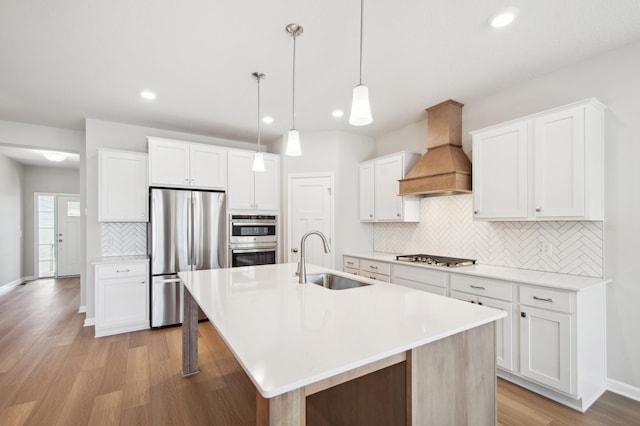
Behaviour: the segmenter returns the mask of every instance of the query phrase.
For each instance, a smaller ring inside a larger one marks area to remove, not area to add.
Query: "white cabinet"
[[[99,198],[98,221],[103,222],[148,222],[147,154],[141,153],[100,149],[98,153],[99,161],[99,184],[98,188]]]
[[[497,366],[509,371],[513,370],[513,307],[512,303],[513,295],[513,284],[507,282],[480,277],[461,275],[453,273],[450,278],[451,289],[450,296],[457,299],[502,310],[507,313],[507,317],[501,319],[496,322],[496,346]]]
[[[390,282],[390,264],[385,262],[376,261],[368,259],[360,259],[359,264],[359,275],[372,279],[384,282]]]
[[[359,170],[359,215],[360,221],[374,221],[374,206],[375,188],[374,184],[375,180],[374,173],[374,162],[369,162],[360,165]]]
[[[148,260],[136,262],[96,263],[95,268],[96,285],[95,300],[96,315],[95,324],[95,336],[98,337],[150,328],[149,327],[149,291]]]
[[[233,210],[256,210],[277,211],[279,207],[279,186],[280,160],[278,155],[263,153],[264,158],[265,172],[256,172],[252,171],[254,152],[245,151],[229,151],[228,158],[228,209]]]
[[[207,189],[226,189],[227,169],[227,150],[222,147],[149,137],[148,141],[149,147],[149,181],[151,186],[187,187]]]
[[[435,270],[417,266],[402,265],[394,264],[392,270],[392,283],[436,294],[443,296],[447,296],[447,289],[449,280],[447,272]]]
[[[486,220],[603,220],[604,144],[604,105],[593,98],[487,128],[471,132],[473,139],[473,164],[474,218]]]
[[[419,222],[420,198],[412,196],[399,196],[399,180],[402,179],[419,158],[419,154],[404,152],[400,152],[365,162],[360,164],[359,182],[360,220],[378,222]]]

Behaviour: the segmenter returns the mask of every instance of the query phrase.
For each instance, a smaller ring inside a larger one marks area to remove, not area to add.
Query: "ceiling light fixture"
[[[155,92],[148,90],[143,90],[140,92],[140,96],[144,99],[149,100],[154,100],[157,98],[157,94]]]
[[[296,38],[303,34],[303,27],[293,23],[286,26],[286,31],[293,37],[293,63],[292,86],[292,127],[287,136],[287,143],[285,153],[288,156],[301,156],[301,150],[299,133],[295,126],[295,75],[296,53]]]
[[[344,111],[336,109],[337,110],[332,111],[332,116],[338,118],[343,117],[344,113]]]
[[[353,97],[349,122],[351,125],[358,126],[363,126],[372,123],[372,117],[369,99],[368,87],[362,84],[362,68],[363,46],[363,8],[364,0],[361,0],[360,33],[360,60],[359,83],[353,90]]]
[[[265,172],[264,158],[262,152],[260,152],[261,138],[261,128],[260,97],[260,82],[265,78],[265,74],[257,72],[253,72],[252,76],[257,82],[257,98],[258,102],[257,115],[258,128],[257,139],[257,151],[254,155],[253,166],[252,170],[255,172]]]
[[[54,162],[60,162],[64,161],[67,157],[68,156],[64,153],[58,152],[44,152],[43,155],[47,160]]]
[[[272,124],[274,122],[274,118],[270,116],[264,116],[262,119],[263,122],[267,124]]]
[[[518,15],[520,11],[516,8],[512,7],[507,9],[506,9],[493,17],[491,21],[491,25],[495,28],[502,28],[512,23]]]

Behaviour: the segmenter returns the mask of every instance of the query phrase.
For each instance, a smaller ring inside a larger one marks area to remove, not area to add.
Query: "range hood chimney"
[[[427,151],[399,183],[399,195],[418,195],[433,196],[471,193],[471,163],[462,149],[461,131],[462,104],[453,100],[448,100],[426,109],[428,116],[428,136]]]

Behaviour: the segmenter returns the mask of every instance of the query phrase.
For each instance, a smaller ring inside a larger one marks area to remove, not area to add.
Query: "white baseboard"
[[[24,282],[29,278],[27,277],[22,277],[22,278],[15,280],[0,286],[0,294],[2,294],[6,292],[12,288],[23,283]]]
[[[640,388],[633,386],[611,379],[607,379],[607,386],[610,391],[637,401],[640,401]]]
[[[95,318],[86,318],[84,322],[84,327],[93,326],[95,325]]]
[[[79,305],[78,313],[86,313],[86,307],[85,305],[81,305],[80,307]]]
[[[23,281],[32,281],[37,280],[37,277],[33,276],[27,276],[22,278]]]

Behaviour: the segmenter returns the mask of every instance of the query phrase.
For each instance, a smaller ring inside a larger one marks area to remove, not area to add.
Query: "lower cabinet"
[[[143,262],[115,263],[99,263],[95,265],[96,289],[95,304],[96,308],[95,331],[95,336],[99,337],[149,328],[149,292],[148,261]]]
[[[392,282],[396,284],[443,296],[447,296],[448,277],[448,273],[420,267],[400,265],[394,264]]]

